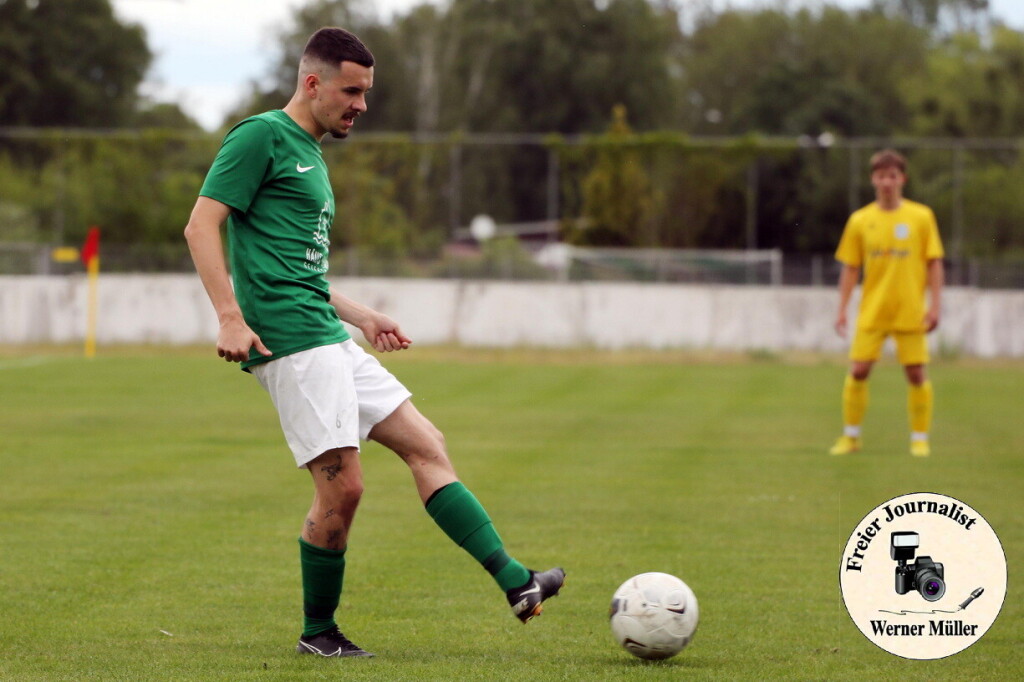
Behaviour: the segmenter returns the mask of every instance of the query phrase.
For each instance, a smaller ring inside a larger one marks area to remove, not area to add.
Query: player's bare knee
[[[352,518],[360,502],[363,492],[363,486],[362,481],[339,481],[328,490],[321,489],[317,494],[317,503],[314,507],[319,511],[312,515],[320,521],[331,523],[344,523]]]
[[[353,470],[334,476],[319,477],[315,480],[316,496],[319,505],[326,510],[332,509],[339,510],[353,508],[359,503],[364,491],[364,485],[361,471]]]
[[[450,464],[446,446],[446,440],[444,434],[438,429],[431,424],[425,450],[425,456],[435,463],[450,468]]]
[[[447,457],[446,442],[445,436],[441,431],[431,424],[429,428],[429,433],[432,450],[437,453],[446,458]]]
[[[921,386],[927,379],[925,365],[908,365],[904,367],[906,376],[909,383],[915,386]]]
[[[333,496],[336,505],[343,505],[354,506],[358,503],[362,496],[364,491],[364,486],[362,476],[348,476],[337,479],[332,487]]]
[[[867,380],[871,372],[872,365],[867,363],[858,363],[853,364],[850,368],[850,376],[857,381],[862,381]]]

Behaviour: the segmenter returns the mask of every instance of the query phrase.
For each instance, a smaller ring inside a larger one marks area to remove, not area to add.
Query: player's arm
[[[846,224],[836,250],[835,258],[843,266],[839,279],[839,306],[834,325],[835,330],[841,337],[845,337],[847,332],[847,309],[854,290],[860,278],[860,271],[863,260],[863,250],[860,230],[862,211],[857,211],[851,215]]]
[[[184,232],[195,267],[214,307],[220,325],[217,342],[218,355],[231,363],[248,360],[249,349],[254,346],[264,357],[272,354],[263,344],[259,337],[245,322],[232,288],[226,264],[220,230],[231,210],[227,205],[205,196],[199,196]]]
[[[927,281],[930,297],[930,304],[924,320],[924,325],[927,332],[931,332],[939,325],[941,314],[941,298],[945,280],[943,259],[939,258],[928,260]]]
[[[330,303],[335,309],[340,319],[357,327],[362,331],[367,341],[379,352],[384,352],[407,349],[412,342],[411,339],[404,335],[395,321],[389,317],[343,295],[333,287],[330,287]]]
[[[839,279],[839,304],[838,313],[834,325],[837,332],[840,336],[845,337],[847,332],[848,325],[846,312],[853,292],[859,280],[860,274],[860,267],[844,264]]]

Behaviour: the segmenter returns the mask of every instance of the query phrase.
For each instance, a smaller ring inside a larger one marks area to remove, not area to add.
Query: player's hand
[[[926,332],[931,332],[939,326],[940,314],[938,310],[929,310],[925,315],[923,322]]]
[[[255,347],[258,352],[264,356],[269,356],[273,353],[263,344],[260,338],[241,318],[231,318],[221,323],[217,341],[217,347],[218,355],[229,362],[242,362],[249,359],[249,349]]]
[[[377,352],[389,352],[407,349],[413,341],[403,333],[396,322],[386,315],[378,313],[369,318],[360,327],[365,337]]]
[[[845,312],[841,312],[838,316],[834,324],[834,328],[839,336],[845,338],[847,334],[847,320]]]

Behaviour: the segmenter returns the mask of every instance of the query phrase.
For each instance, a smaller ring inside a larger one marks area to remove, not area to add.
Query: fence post
[[[550,221],[557,221],[559,217],[559,197],[560,175],[560,163],[557,149],[553,147],[548,150],[547,198],[547,219]],[[547,240],[550,241],[553,235],[549,234]]]
[[[772,249],[771,267],[771,286],[782,286],[784,280],[783,273],[783,263],[784,255],[780,248]]]
[[[758,173],[758,162],[756,156],[747,167],[745,226],[746,238],[746,248],[750,253],[757,249],[757,202],[759,178]],[[756,282],[755,266],[751,259],[747,259],[746,278],[748,285]]]
[[[454,142],[449,152],[450,173],[449,180],[450,184],[449,193],[449,224],[451,237],[454,241],[457,229],[461,226],[461,159],[462,145]]]
[[[953,151],[953,165],[952,240],[951,254],[956,260],[962,257],[964,209],[963,204],[964,164],[964,149],[962,144],[955,144]],[[963,273],[961,275],[959,284],[964,284]]]
[[[861,172],[859,147],[852,141],[849,147],[849,173],[848,196],[848,212],[851,214],[859,208],[860,201],[859,196],[859,185]]]

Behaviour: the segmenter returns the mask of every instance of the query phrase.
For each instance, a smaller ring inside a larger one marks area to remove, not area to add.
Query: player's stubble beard
[[[331,136],[336,139],[344,139],[348,137],[351,128],[341,130],[343,129],[334,129],[330,130]],[[354,121],[358,114],[351,117],[350,122],[354,124]],[[347,119],[343,116],[340,123],[339,121],[339,125]]]

